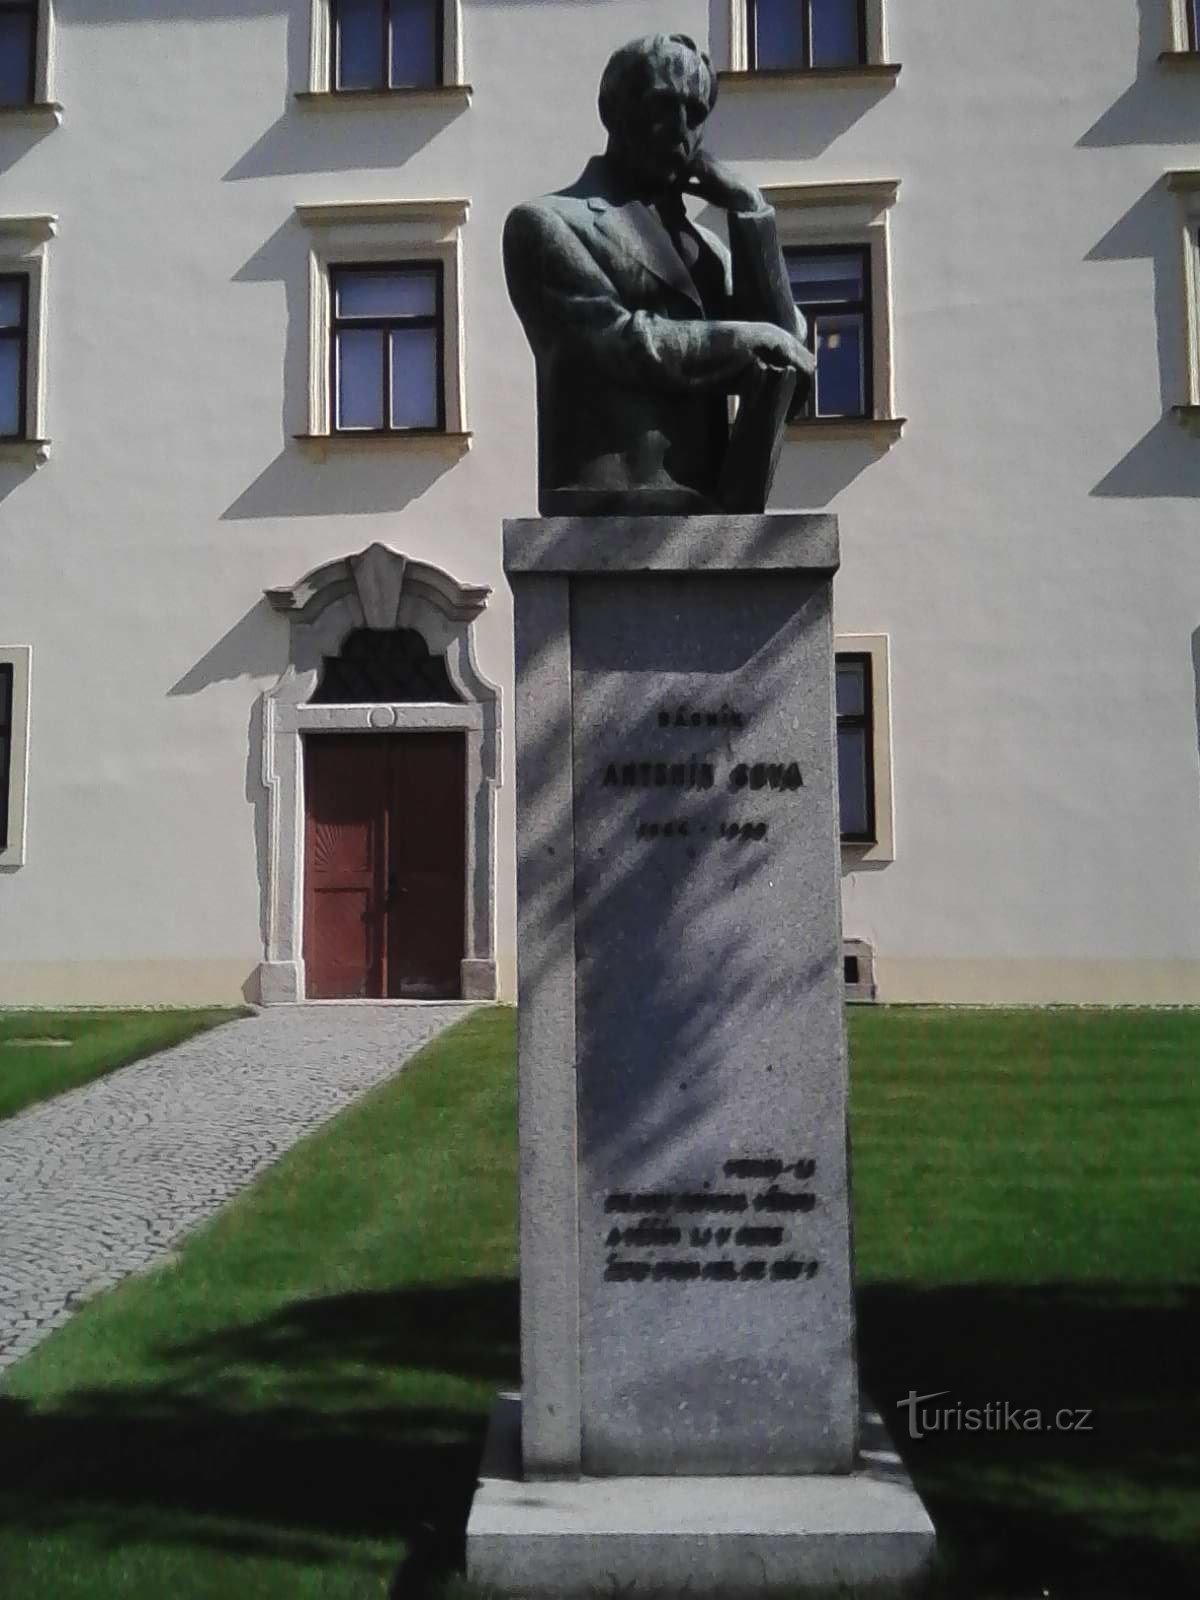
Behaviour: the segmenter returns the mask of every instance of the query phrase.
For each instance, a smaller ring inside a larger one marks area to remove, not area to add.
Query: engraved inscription
[[[617,1283],[794,1283],[811,1281],[819,1272],[820,1262],[801,1252],[803,1218],[817,1207],[815,1191],[791,1187],[780,1180],[804,1183],[816,1176],[816,1161],[809,1156],[787,1161],[773,1155],[731,1157],[721,1168],[727,1187],[717,1190],[703,1185],[678,1191],[616,1191],[605,1196],[604,1213],[634,1219],[631,1224],[610,1225],[604,1239],[606,1258],[605,1281]],[[738,1220],[750,1213],[756,1220]]]
[[[674,711],[663,709],[658,714],[659,727],[696,728],[742,728],[744,724],[743,714],[723,703],[716,711],[709,709],[698,709],[685,705],[678,706]]]

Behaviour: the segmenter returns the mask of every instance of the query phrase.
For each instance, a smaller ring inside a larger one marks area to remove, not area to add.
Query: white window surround
[[[331,0],[311,0],[309,83],[296,97],[302,101],[324,105],[360,104],[363,100],[401,98],[414,101],[456,98],[469,101],[472,87],[464,81],[462,7],[461,0],[442,0],[442,84],[432,87],[383,89],[371,91],[338,91],[333,85],[332,13]]]
[[[1200,54],[1192,47],[1188,19],[1188,0],[1165,0],[1169,15],[1170,48],[1160,53],[1159,60],[1169,64],[1183,64],[1195,62]]]
[[[53,99],[53,83],[55,68],[55,29],[54,0],[38,0],[36,23],[34,96],[32,102],[0,107],[0,120],[6,123],[43,122],[48,119],[57,124],[62,122],[62,106]]]
[[[866,63],[839,67],[798,68],[793,71],[780,70],[752,71],[749,67],[749,39],[747,0],[710,0],[710,33],[714,61],[721,69],[721,86],[785,84],[789,87],[805,84],[851,83],[873,78],[893,82],[901,70],[897,64],[888,62],[885,0],[865,0],[866,26]]]
[[[0,663],[13,666],[10,762],[8,791],[7,846],[0,849],[0,869],[22,866],[26,860],[27,804],[29,743],[31,663],[32,651],[30,646],[0,646]]]
[[[871,664],[871,686],[872,750],[875,826],[876,837],[873,843],[842,842],[841,848],[843,863],[849,869],[863,862],[889,862],[895,860],[895,832],[893,800],[889,641],[886,634],[837,634],[834,641],[835,653],[855,653],[869,655]]]
[[[49,450],[46,428],[47,246],[57,230],[57,217],[45,214],[22,216],[0,216],[0,273],[24,274],[29,281],[26,361],[26,406],[23,439],[0,442],[0,461],[21,461],[39,465],[46,460]]]
[[[833,183],[765,185],[761,192],[775,209],[781,247],[816,245],[867,245],[870,250],[872,356],[873,390],[870,415],[860,418],[801,419],[788,425],[787,439],[862,438],[888,449],[899,437],[906,419],[896,414],[894,388],[889,212],[899,193],[899,180],[871,180]]]
[[[1191,432],[1200,434],[1200,169],[1169,171],[1165,182],[1177,197],[1185,300],[1185,328],[1180,331],[1187,343],[1188,392],[1185,399],[1173,407],[1174,416]]]
[[[266,591],[268,603],[290,623],[289,663],[277,684],[262,696],[262,781],[268,797],[265,879],[265,956],[258,973],[262,1003],[296,1003],[305,999],[303,944],[304,804],[303,738],[324,733],[388,734],[437,730],[462,732],[466,742],[467,807],[465,941],[461,988],[465,999],[494,999],[497,991],[495,943],[496,796],[501,770],[499,690],[481,674],[475,657],[473,627],[492,594],[488,587],[461,584],[442,570],[378,544],[313,569],[295,584]],[[448,676],[462,700],[460,704],[310,704],[324,657],[337,654],[349,632],[362,628],[415,628],[434,655],[444,655]]]
[[[430,199],[309,204],[296,206],[296,216],[310,234],[308,432],[299,438],[323,451],[329,447],[366,446],[408,447],[415,444],[463,447],[469,443],[466,415],[461,233],[470,205],[466,199]],[[391,261],[437,261],[443,272],[442,376],[445,401],[445,430],[437,433],[396,434],[357,440],[352,432],[336,433],[332,426],[332,398],[330,390],[331,267]]]

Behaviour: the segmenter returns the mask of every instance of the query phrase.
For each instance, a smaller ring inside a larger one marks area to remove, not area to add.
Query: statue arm
[[[504,232],[504,261],[510,296],[535,350],[557,345],[616,381],[634,387],[681,393],[707,388],[732,389],[758,356],[754,323],[726,320],[676,320],[644,310],[632,311],[622,303],[615,285],[565,220],[550,209],[535,204],[518,207],[509,217]]]
[[[728,218],[730,249],[732,260],[732,302],[735,315],[750,320],[768,321],[801,339],[807,335],[804,320],[795,307],[786,266],[778,237],[774,209],[766,206],[754,212],[730,212]]]

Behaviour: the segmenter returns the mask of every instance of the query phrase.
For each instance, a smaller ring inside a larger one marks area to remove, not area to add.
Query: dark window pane
[[[811,0],[811,64],[815,66],[840,66],[858,64],[863,58],[859,33],[859,0]]]
[[[0,282],[0,329],[20,328],[23,321],[23,306],[24,296],[22,283],[11,281]]]
[[[861,662],[843,662],[839,660],[836,669],[836,708],[838,716],[862,716],[866,715],[865,690],[865,668]]]
[[[867,734],[864,728],[839,728],[837,732],[838,742],[838,768],[840,815],[840,828],[843,835],[866,835],[870,829],[867,778]]]
[[[755,34],[754,49],[754,64],[760,69],[805,67],[803,33],[803,0],[755,0],[754,9]]]
[[[383,332],[376,330],[339,331],[337,338],[337,427],[344,429],[364,428],[375,429],[384,427]]]
[[[6,848],[8,841],[7,832],[10,770],[11,758],[11,728],[13,669],[10,663],[0,664],[0,848]]]
[[[336,0],[336,86],[340,88],[381,88],[386,86],[384,0]]]
[[[815,318],[817,363],[816,386],[816,415],[821,416],[862,416],[866,411],[864,377],[864,319],[861,313],[837,314],[824,313]]]
[[[392,359],[392,426],[396,428],[433,428],[438,426],[437,385],[437,334],[435,329],[412,328],[393,331],[391,337]]]
[[[21,416],[20,393],[21,349],[19,341],[8,338],[0,340],[0,436],[12,438],[23,434],[23,420]]]
[[[0,104],[15,104],[26,103],[30,100],[31,72],[34,47],[34,19],[32,13],[0,11]]]
[[[396,87],[422,87],[439,83],[441,76],[437,45],[437,0],[391,0],[392,30],[392,85]]]
[[[436,312],[436,272],[401,273],[381,271],[338,274],[336,281],[336,314],[339,318],[356,317],[433,316]]]
[[[786,259],[794,299],[800,304],[837,303],[862,300],[865,294],[864,275],[864,259],[860,254],[807,256],[791,253]]]

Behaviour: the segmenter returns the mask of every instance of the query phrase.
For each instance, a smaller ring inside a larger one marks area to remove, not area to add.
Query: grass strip
[[[514,1038],[511,1012],[480,1013],[434,1042],[400,1075],[299,1147],[185,1247],[181,1261],[98,1300],[15,1369],[0,1399],[0,1591],[31,1600],[136,1600],[233,1594],[255,1600],[417,1600],[472,1592],[453,1576],[492,1394],[516,1381]],[[1200,1572],[1200,1374],[1194,1332],[1200,1307],[1200,1190],[1195,1169],[1200,1014],[1148,1012],[854,1011],[850,1017],[861,1357],[866,1387],[886,1417],[940,1528],[942,1592],[965,1600],[1174,1596],[1195,1591]],[[942,1428],[909,1437],[904,1397],[941,1390],[945,1406],[1089,1411],[1086,1431]]]
[[[0,1120],[100,1077],[235,1018],[252,1014],[245,1008],[209,1008],[203,1009],[138,1011],[0,1012]]]

